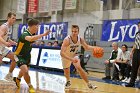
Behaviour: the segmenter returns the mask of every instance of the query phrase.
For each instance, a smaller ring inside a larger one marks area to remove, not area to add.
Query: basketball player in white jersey
[[[12,60],[10,67],[9,72],[6,76],[5,79],[9,81],[12,81],[13,80],[12,75],[12,73],[16,65],[16,63],[14,59],[14,53],[12,52],[8,49],[5,47],[12,47],[10,46],[18,44],[10,39],[11,32],[10,31],[10,27],[15,23],[16,19],[16,14],[15,14],[11,12],[9,12],[7,18],[7,22],[5,23],[0,26],[0,64],[2,64],[2,60],[5,56],[6,57]]]
[[[90,83],[87,76],[85,71],[82,68],[80,64],[80,61],[78,55],[76,53],[80,46],[81,45],[83,46],[85,50],[93,50],[93,48],[98,48],[94,46],[87,45],[84,39],[79,36],[79,29],[78,25],[72,25],[72,34],[67,36],[64,40],[61,48],[61,52],[60,53],[62,58],[62,62],[64,73],[65,76],[67,81],[65,85],[65,88],[69,88],[71,84],[70,79],[70,68],[71,64],[73,64],[79,73],[82,79],[86,82],[88,87],[91,89],[95,89],[98,87]]]

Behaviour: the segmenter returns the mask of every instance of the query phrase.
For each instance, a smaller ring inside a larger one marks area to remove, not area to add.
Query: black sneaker
[[[113,77],[112,80],[117,81],[121,80],[118,78],[120,77]]]
[[[129,84],[125,85],[125,87],[134,87],[134,83],[127,83]]]
[[[20,83],[21,79],[19,79],[16,77],[13,78],[13,79],[15,82],[17,87],[20,88]]]
[[[70,81],[67,81],[65,85],[65,88],[69,88],[71,85]]]
[[[107,76],[102,78],[103,80],[107,79],[111,79],[111,76]]]

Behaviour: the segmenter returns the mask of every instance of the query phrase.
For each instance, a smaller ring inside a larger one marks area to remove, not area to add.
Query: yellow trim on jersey
[[[19,54],[24,44],[25,43],[19,42],[19,44],[14,54],[17,55]]]

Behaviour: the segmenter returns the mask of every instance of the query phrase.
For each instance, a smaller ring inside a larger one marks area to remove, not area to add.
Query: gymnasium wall
[[[140,4],[138,3],[131,4],[131,2],[126,2],[127,0],[117,0],[116,4],[112,2],[113,0],[105,0],[104,1],[108,1],[103,3],[103,1],[104,0],[82,0],[78,0],[77,7],[76,9],[72,10],[65,10],[63,11],[64,12],[58,11],[56,15],[53,11],[49,17],[48,17],[47,13],[44,18],[40,17],[38,17],[39,15],[38,13],[36,14],[39,20],[44,23],[51,22],[56,22],[54,21],[61,22],[68,22],[68,34],[70,34],[71,30],[71,26],[72,24],[76,24],[79,25],[80,29],[80,33],[79,34],[83,37],[85,37],[85,32],[86,30],[88,33],[86,34],[87,36],[86,41],[91,41],[90,44],[93,45],[97,45],[103,47],[105,50],[105,54],[103,58],[101,59],[97,59],[92,57],[89,61],[87,65],[87,66],[89,70],[93,70],[97,69],[101,71],[104,71],[104,60],[108,59],[110,55],[111,50],[112,50],[110,46],[111,44],[111,42],[106,42],[100,41],[102,30],[102,25],[104,20],[108,20],[127,19],[135,19],[140,18],[140,10],[139,6]],[[1,24],[6,21],[6,17],[8,12],[11,11],[15,11],[16,13],[17,4],[17,0],[0,0],[0,14],[1,12],[0,19],[0,24]],[[23,15],[19,14],[17,14],[17,20],[14,26],[13,27],[13,39],[17,39],[17,34],[18,34],[17,30],[20,23],[22,23],[22,19]],[[87,29],[89,26],[94,28],[89,33],[87,30]],[[129,42],[122,42],[131,46],[134,44],[130,42]],[[30,17],[33,17],[33,14],[31,14]],[[121,47],[121,45],[123,43],[119,43]],[[123,5],[126,6],[128,7],[123,7]],[[128,0],[130,1],[135,1],[133,0]],[[113,3],[114,7],[113,8],[112,4]],[[85,53],[89,53],[91,52],[87,52]],[[130,47],[129,50],[131,49]]]

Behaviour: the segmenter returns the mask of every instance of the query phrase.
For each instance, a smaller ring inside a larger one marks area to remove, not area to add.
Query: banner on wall
[[[26,10],[26,0],[18,0],[17,5],[17,13],[25,14]]]
[[[39,25],[39,28],[37,33],[35,34],[41,34],[45,32],[47,28],[48,29],[52,31],[49,35],[48,35],[41,38],[41,40],[62,40],[67,36],[68,30],[68,22],[56,22],[56,23],[42,24]],[[28,27],[27,24],[19,24],[18,33],[18,38],[21,34],[22,32],[23,34],[23,30],[24,32],[27,28]]]
[[[45,12],[49,12],[50,8],[50,0],[39,0],[39,11],[40,13]]]
[[[76,9],[77,0],[66,0],[65,3],[65,9]]]
[[[58,11],[62,10],[62,0],[50,0],[51,2],[51,11]]]
[[[102,36],[101,40],[104,41],[109,41],[124,42],[133,42],[135,38],[135,34],[138,32],[138,28],[137,23],[140,22],[140,19],[135,19],[137,20],[105,20],[103,24],[102,31]]]
[[[28,13],[36,13],[38,9],[38,0],[28,0]]]

